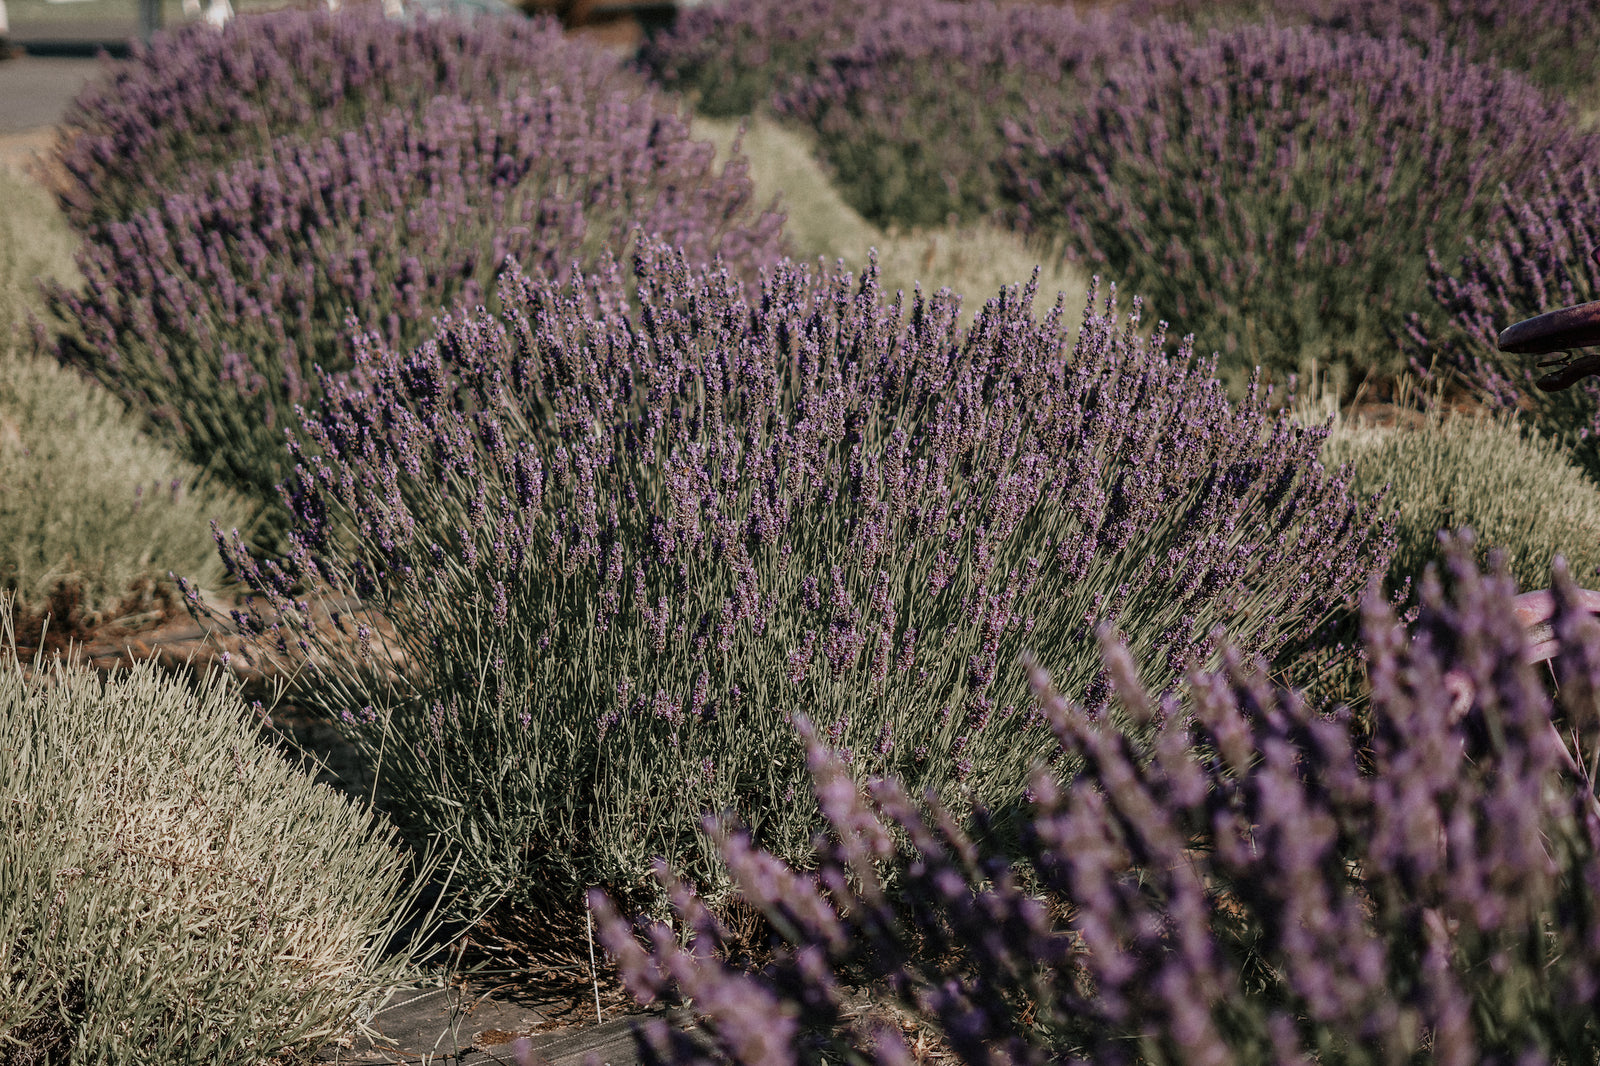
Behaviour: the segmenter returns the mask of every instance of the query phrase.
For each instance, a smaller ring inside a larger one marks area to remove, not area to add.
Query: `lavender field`
[[[1600,295],[1599,18],[1587,3],[1477,0],[1066,3],[721,0],[689,8],[631,57],[602,50],[540,17],[386,19],[374,8],[277,12],[176,29],[105,72],[73,105],[48,182],[0,177],[0,619],[32,632],[71,595],[78,617],[132,625],[170,602],[230,634],[214,673],[0,670],[0,1062],[299,1062],[370,1017],[373,1003],[468,939],[527,965],[581,944],[593,913],[609,974],[641,1004],[686,1004],[725,1059],[741,1063],[1595,1062],[1600,1050],[1600,632],[1578,590],[1600,586],[1600,381],[1549,394],[1493,338],[1515,320]],[[380,786],[357,797],[316,784],[259,720],[292,709],[337,733]],[[1534,664],[1512,598],[1552,587],[1551,659]],[[686,1066],[705,1050],[646,1026],[646,1057]]]

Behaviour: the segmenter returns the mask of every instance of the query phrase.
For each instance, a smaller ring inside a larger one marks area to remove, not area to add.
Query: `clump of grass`
[[[1323,448],[1324,461],[1330,466],[1351,462],[1357,491],[1370,493],[1388,483],[1398,509],[1397,542],[1388,577],[1392,589],[1410,577],[1414,588],[1429,562],[1443,566],[1445,557],[1438,533],[1468,527],[1474,531],[1480,566],[1494,549],[1505,553],[1504,566],[1523,591],[1546,586],[1555,555],[1565,556],[1575,582],[1592,586],[1600,572],[1600,491],[1558,442],[1537,435],[1511,411],[1488,414],[1448,413],[1434,404],[1415,428],[1376,428],[1359,420],[1336,428]]]
[[[393,835],[369,810],[314,782],[258,741],[252,714],[215,673],[196,689],[160,674],[152,662],[109,681],[58,659],[50,672],[27,680],[17,659],[9,603],[0,598],[0,790],[0,1062],[80,1062],[254,1064],[281,1053],[309,1053],[366,1021],[389,992],[419,977],[414,950],[385,951],[398,940],[423,882]],[[438,864],[426,854],[418,867],[426,874]]]
[[[950,227],[885,231],[868,222],[842,199],[817,160],[813,140],[804,132],[759,115],[744,121],[695,117],[692,136],[716,145],[720,164],[731,156],[736,139],[748,161],[756,204],[770,203],[775,196],[786,217],[784,230],[798,258],[842,260],[853,273],[865,269],[872,248],[877,250],[880,282],[884,292],[904,291],[909,295],[918,282],[928,294],[943,288],[975,298],[963,301],[962,322],[969,325],[985,297],[1029,275],[1041,261],[1021,237],[1006,229],[981,223]],[[1059,262],[1042,266],[1039,289],[1045,305],[1064,292],[1068,306],[1080,306],[1086,301],[1090,279],[1075,264]]]
[[[1400,590],[1409,578],[1413,603],[1427,564],[1445,565],[1446,555],[1438,534],[1467,527],[1473,531],[1479,565],[1487,565],[1491,551],[1502,552],[1504,568],[1524,591],[1547,586],[1554,556],[1563,555],[1573,579],[1581,585],[1600,581],[1600,491],[1562,441],[1538,433],[1516,410],[1452,411],[1444,401],[1443,382],[1424,392],[1410,375],[1397,379],[1393,404],[1408,416],[1390,425],[1339,407],[1338,389],[1312,367],[1309,389],[1294,400],[1293,416],[1304,425],[1329,425],[1329,433],[1320,455],[1326,468],[1350,464],[1354,491],[1368,495],[1390,485],[1388,499],[1397,508],[1396,545],[1387,579],[1391,590]]]
[[[24,630],[37,630],[44,614],[72,610],[71,630],[81,633],[115,617],[161,612],[171,570],[214,590],[224,578],[207,525],[213,517],[228,526],[251,527],[252,514],[241,499],[144,436],[119,399],[35,351],[31,322],[45,323],[38,279],[76,280],[72,257],[77,240],[45,190],[18,174],[0,171],[0,285],[0,588],[14,593]],[[51,626],[60,632],[66,617]]]

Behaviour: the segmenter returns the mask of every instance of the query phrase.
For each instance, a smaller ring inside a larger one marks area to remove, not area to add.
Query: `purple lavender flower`
[[[417,109],[374,111],[363,124],[333,136],[280,136],[266,152],[175,181],[161,200],[127,218],[91,224],[79,258],[84,288],[52,290],[56,308],[78,327],[57,353],[117,391],[197,460],[224,465],[234,481],[270,499],[288,470],[283,437],[297,425],[296,406],[314,406],[324,394],[324,374],[343,375],[354,360],[351,320],[405,349],[429,334],[434,315],[458,303],[471,307],[491,300],[494,279],[509,260],[528,272],[560,278],[609,249],[620,254],[637,231],[681,245],[695,262],[722,261],[745,280],[779,255],[781,216],[755,213],[742,161],[716,171],[711,146],[690,140],[687,125],[672,106],[650,93],[615,93],[586,52],[551,36],[544,42],[570,74],[506,99],[470,103],[442,96]],[[504,428],[487,424],[467,429],[503,462]],[[534,476],[525,457],[512,493],[526,499]]]
[[[1058,750],[1040,717],[995,712],[1030,700],[1019,656],[1034,650],[1072,693],[1110,692],[1094,643],[1101,626],[1123,633],[1158,691],[1215,655],[1179,654],[1225,624],[1243,647],[1288,670],[1299,646],[1385,566],[1393,532],[1315,462],[1322,435],[1269,412],[1259,392],[1234,406],[1205,365],[1095,298],[1071,338],[1062,304],[1035,318],[1033,285],[1005,290],[964,330],[952,295],[884,300],[875,280],[779,264],[754,299],[729,271],[695,266],[682,251],[649,243],[638,252],[628,299],[616,267],[567,279],[508,273],[495,310],[443,316],[434,339],[403,353],[368,335],[349,378],[324,377],[325,403],[306,414],[288,497],[317,496],[327,529],[290,530],[281,573],[334,597],[357,596],[395,632],[364,666],[342,635],[323,625],[307,633],[319,663],[295,701],[331,710],[353,696],[392,707],[393,744],[371,729],[356,738],[384,756],[413,831],[461,836],[469,882],[520,884],[527,906],[581,884],[634,883],[657,855],[709,887],[729,876],[696,827],[706,810],[749,826],[753,843],[797,860],[820,824],[813,804],[786,800],[808,771],[789,722],[799,712],[830,725],[829,745],[861,775],[893,773],[964,811],[974,803],[1014,806],[1033,768]],[[301,627],[271,567],[233,537],[223,554],[262,597],[258,613]],[[426,716],[439,700],[460,706],[460,731]],[[426,765],[406,763],[419,742],[433,751]],[[539,491],[521,493],[533,455]]]
[[[1137,740],[1060,695],[1047,670],[1031,665],[1033,691],[1061,750],[1057,769],[1036,772],[1020,848],[984,828],[968,835],[931,795],[919,805],[893,777],[861,787],[802,719],[814,789],[829,827],[804,873],[751,846],[745,833],[712,827],[739,896],[768,918],[776,949],[759,972],[739,972],[714,952],[727,940],[693,893],[662,870],[688,944],[643,919],[631,930],[596,892],[602,938],[629,988],[645,1002],[689,996],[753,1011],[725,1032],[718,1017],[704,1030],[730,1062],[910,1061],[902,1036],[845,1013],[844,975],[937,1028],[961,1062],[1412,1062],[1423,1049],[1432,1062],[1590,1061],[1600,1048],[1595,1008],[1600,997],[1600,807],[1588,766],[1600,736],[1600,625],[1578,605],[1564,566],[1557,564],[1560,701],[1553,705],[1525,658],[1527,639],[1513,612],[1514,585],[1502,572],[1479,573],[1469,543],[1450,545],[1446,573],[1428,572],[1418,624],[1402,628],[1372,582],[1365,599],[1363,632],[1373,689],[1370,731],[1343,712],[1326,717],[1228,645],[1221,669],[1188,675],[1185,721]],[[1151,701],[1122,645],[1107,631],[1101,643],[1117,699],[1131,709]],[[640,1031],[641,1047],[668,1064],[691,1061],[658,1030]],[[1447,714],[1446,673],[1466,678],[1472,696],[1466,715]],[[766,1031],[787,1043],[757,1045],[741,1034]]]
[[[1391,378],[1404,366],[1398,344],[1410,313],[1426,310],[1429,248],[1445,263],[1492,217],[1498,188],[1527,189],[1543,166],[1571,166],[1587,151],[1571,108],[1514,73],[1472,63],[1457,53],[1422,51],[1402,41],[1268,23],[1200,33],[1164,24],[1138,37],[1087,106],[1049,96],[1012,127],[1011,186],[1017,220],[1040,239],[1064,239],[1069,253],[1105,267],[1208,350],[1221,350],[1223,369],[1236,389],[1256,364],[1280,381],[1314,359],[1354,383],[1364,371]]]

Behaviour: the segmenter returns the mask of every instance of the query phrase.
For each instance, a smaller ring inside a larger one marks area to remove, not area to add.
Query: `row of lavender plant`
[[[872,780],[865,794],[823,733],[802,722],[816,797],[830,825],[814,874],[794,869],[734,825],[711,826],[744,900],[762,912],[773,934],[771,963],[752,973],[729,963],[727,933],[692,891],[663,871],[674,900],[674,925],[624,922],[602,892],[589,894],[607,947],[642,1003],[687,997],[722,1058],[654,1021],[640,1034],[645,1061],[675,1063],[913,1062],[900,1029],[847,1010],[850,992],[866,983],[934,1027],[961,1063],[1377,1063],[1592,1062],[1600,1051],[1600,820],[1590,760],[1600,753],[1600,625],[1576,603],[1564,567],[1556,566],[1559,702],[1553,706],[1525,656],[1527,639],[1511,610],[1515,586],[1501,571],[1480,575],[1468,549],[1452,551],[1447,591],[1430,570],[1421,618],[1408,634],[1371,589],[1363,622],[1376,714],[1365,748],[1349,721],[1317,714],[1292,690],[1275,689],[1230,645],[1221,669],[1190,674],[1181,710],[1140,677],[1126,646],[1102,631],[1102,652],[1119,703],[1130,717],[1164,719],[1167,727],[1148,743],[1112,729],[1035,664],[1031,688],[1060,748],[1083,767],[1070,782],[1037,772],[1024,847],[1009,857],[892,775]]]
[[[797,78],[808,76],[816,60],[834,49],[848,45],[876,19],[892,16],[896,8],[889,0],[843,3],[838,0],[802,0],[780,4],[767,0],[727,0],[719,3],[694,5],[679,12],[672,27],[644,43],[638,57],[639,66],[664,87],[692,98],[698,111],[718,119],[750,114]]]
[[[75,226],[126,218],[139,207],[158,203],[176,181],[262,151],[284,134],[295,133],[313,139],[360,126],[369,115],[384,115],[397,108],[417,112],[441,95],[466,101],[494,101],[565,84],[576,98],[602,98],[612,90],[636,91],[636,84],[606,52],[565,44],[555,20],[508,18],[470,22],[447,18],[386,20],[378,4],[357,2],[331,14],[320,6],[233,19],[222,32],[198,22],[135,44],[129,61],[107,61],[103,74],[75,99],[62,123],[62,162],[70,181],[60,195]]]
[[[1403,42],[1311,29],[1265,25],[1196,33],[1173,25],[1144,33],[1088,105],[1053,114],[1048,106],[1014,124],[1010,164],[1018,221],[1037,236],[1059,239],[1142,294],[1206,350],[1221,349],[1224,368],[1237,385],[1258,364],[1281,377],[1314,360],[1356,379],[1369,370],[1391,377],[1404,366],[1399,339],[1412,312],[1437,322],[1427,287],[1428,252],[1448,262],[1493,218],[1499,189],[1528,190],[1541,165],[1574,166],[1592,142],[1578,133],[1575,111],[1515,74],[1473,64],[1457,53],[1423,52]]]
[[[1386,38],[1398,38],[1423,48],[1458,49],[1474,60],[1524,72],[1545,87],[1595,102],[1596,83],[1600,80],[1600,8],[1587,0],[1396,0],[1376,4],[1366,0],[1279,0],[1286,16],[1307,19],[1311,24]]]
[[[409,830],[458,842],[471,878],[503,886],[534,910],[571,905],[584,884],[638,886],[656,856],[712,887],[724,876],[696,825],[705,809],[736,811],[763,845],[800,862],[817,822],[789,717],[810,714],[860,774],[895,773],[958,804],[1013,802],[1049,745],[1016,660],[1032,647],[1069,689],[1101,707],[1107,685],[1087,635],[1109,621],[1148,659],[1158,688],[1212,657],[1211,628],[1231,624],[1243,646],[1281,665],[1386,562],[1393,531],[1314,462],[1323,433],[1267,413],[1263,395],[1232,408],[1207,365],[1091,302],[1075,344],[1067,339],[1062,305],[1036,320],[1032,288],[1006,290],[963,332],[950,294],[888,305],[874,281],[780,265],[753,303],[727,273],[693,268],[679,251],[650,246],[637,261],[637,302],[618,300],[619,269],[570,284],[518,275],[504,281],[501,315],[451,315],[435,339],[407,353],[367,336],[357,362],[366,385],[325,378],[326,403],[308,419],[287,504],[296,517],[283,565],[252,556],[238,536],[218,535],[228,565],[261,599],[236,617],[260,661],[300,671],[295,703],[320,708],[385,769]],[[363,609],[318,625],[314,601],[355,596]],[[396,636],[380,640],[379,611]]]
[[[1105,58],[1121,47],[1131,27],[1106,15],[1078,15],[1073,7],[934,0],[898,6],[892,13],[862,23],[850,44],[818,53],[808,74],[773,93],[770,103],[775,113],[803,123],[816,133],[818,150],[846,201],[876,225],[934,226],[992,216],[1006,204],[1003,188],[1006,119],[1029,111],[1040,97],[1079,100],[1099,75]]]
[[[213,170],[203,165],[132,216],[90,224],[79,260],[83,284],[53,289],[52,304],[74,328],[57,345],[60,360],[88,371],[123,397],[193,461],[221,470],[236,485],[269,500],[285,473],[283,433],[296,428],[295,405],[315,405],[322,395],[318,368],[337,375],[350,367],[349,315],[402,349],[428,336],[434,315],[458,301],[474,307],[493,295],[493,280],[509,259],[525,270],[562,278],[574,264],[594,264],[602,249],[622,251],[634,227],[677,244],[699,263],[720,256],[746,280],[780,256],[781,216],[755,211],[742,158],[716,169],[712,145],[693,141],[674,105],[637,85],[621,90],[585,47],[540,35],[542,87],[502,99],[466,103],[444,94],[423,107],[369,112],[362,123],[337,134],[279,136],[262,151]],[[264,50],[281,46],[248,27],[238,35]],[[380,32],[353,16],[363,42]],[[338,25],[307,14],[307,26]],[[275,55],[268,67],[297,57]]]
[[[1039,239],[1041,253],[1082,259],[1116,275],[1206,349],[1217,348],[1235,385],[1259,362],[1277,377],[1315,358],[1351,386],[1372,373],[1381,383],[1404,371],[1408,315],[1420,316],[1414,329],[1437,342],[1457,305],[1429,275],[1461,279],[1479,268],[1461,259],[1471,239],[1515,241],[1520,222],[1497,199],[1503,182],[1513,203],[1538,195],[1538,173],[1577,167],[1590,149],[1577,112],[1504,71],[1521,70],[1543,85],[1589,101],[1599,14],[1590,3],[1532,5],[1514,0],[1420,0],[1378,5],[1331,0],[1244,2],[1205,9],[1177,0],[1140,0],[1093,19],[1061,10],[927,0],[892,11],[816,3],[797,9],[764,0],[739,0],[696,10],[644,52],[644,67],[662,82],[701,93],[701,107],[722,114],[768,105],[816,130],[819,148],[856,208],[879,223],[936,224],[1002,209]],[[1110,81],[1091,102],[1083,85]],[[1276,17],[1299,31],[1256,25]],[[1517,306],[1514,318],[1548,308]]]

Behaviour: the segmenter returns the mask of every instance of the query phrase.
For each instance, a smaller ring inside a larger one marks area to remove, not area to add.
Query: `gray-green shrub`
[[[251,505],[145,435],[117,397],[37,353],[0,355],[0,589],[15,593],[21,613],[39,615],[63,587],[87,626],[135,608],[154,609],[160,598],[140,594],[171,586],[167,574],[176,572],[211,590],[219,590],[225,578],[206,526],[213,518],[248,530],[261,505]]]
[[[1523,591],[1546,586],[1554,556],[1564,555],[1576,583],[1592,588],[1600,576],[1600,491],[1559,443],[1540,437],[1508,412],[1492,416],[1446,415],[1435,409],[1415,428],[1376,429],[1348,423],[1334,429],[1324,447],[1323,461],[1332,467],[1350,463],[1357,491],[1372,492],[1390,484],[1389,499],[1398,510],[1397,541],[1389,572],[1390,588],[1396,590],[1407,576],[1418,583],[1428,562],[1444,565],[1445,555],[1437,533],[1469,526],[1474,532],[1480,566],[1495,548],[1504,553],[1504,567]]]
[[[390,989],[417,977],[414,953],[395,940],[434,859],[414,863],[371,811],[319,784],[258,740],[255,714],[229,692],[220,672],[195,688],[142,663],[128,677],[99,678],[87,666],[54,664],[26,679],[12,642],[9,604],[0,606],[0,926],[0,1062],[251,1066],[283,1051],[302,1057],[367,1020]]]
[[[43,188],[0,170],[0,340],[0,589],[12,592],[20,614],[39,616],[62,588],[70,588],[73,607],[90,625],[123,605],[137,585],[151,591],[164,585],[171,570],[215,590],[224,576],[205,526],[211,518],[249,528],[252,509],[140,432],[136,420],[112,394],[66,370],[34,350],[31,320],[49,321],[37,283],[49,277],[69,286],[77,284],[71,256],[77,240]],[[139,607],[155,606],[147,596],[138,595]],[[65,619],[57,619],[51,629],[61,632]]]

